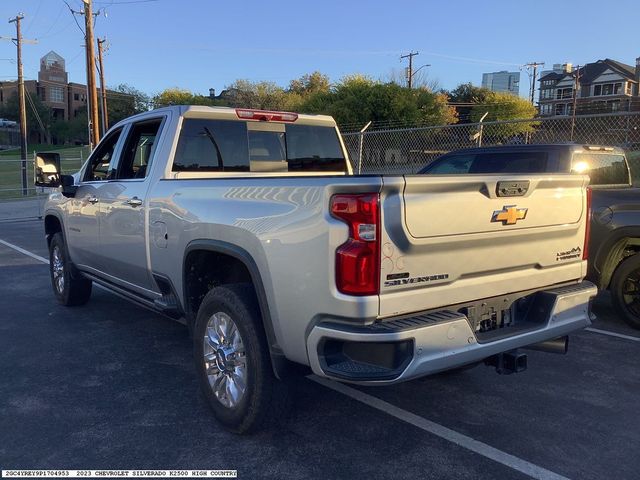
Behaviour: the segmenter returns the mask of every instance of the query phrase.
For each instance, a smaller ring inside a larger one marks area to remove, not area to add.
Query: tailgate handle
[[[501,181],[497,183],[496,193],[498,197],[507,197],[524,196],[527,192],[529,188],[530,182],[528,181]]]

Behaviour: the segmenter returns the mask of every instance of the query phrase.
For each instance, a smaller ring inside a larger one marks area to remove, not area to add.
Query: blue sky
[[[611,4],[599,0],[563,1],[536,0],[531,2],[491,0],[407,1],[333,1],[243,1],[223,2],[212,0],[94,0],[95,8],[107,12],[96,20],[96,35],[107,37],[110,47],[104,62],[108,86],[126,83],[151,94],[176,85],[206,95],[211,86],[218,92],[235,79],[268,80],[286,86],[289,80],[318,69],[329,76],[334,83],[346,74],[359,73],[383,80],[406,65],[399,60],[400,54],[416,49],[415,67],[428,63],[428,79],[437,81],[441,87],[450,89],[463,82],[481,83],[482,72],[514,69],[529,61],[545,61],[548,68],[555,63],[571,62],[577,64],[608,57],[633,65],[640,52],[636,31],[640,7],[637,0],[619,0]],[[24,12],[24,38],[39,39],[38,45],[24,45],[23,52],[26,79],[36,78],[41,56],[52,50],[66,58],[70,81],[85,83],[85,77],[82,35],[63,0],[2,0],[0,7],[0,36],[15,36],[14,25],[5,21],[19,12]],[[0,44],[0,81],[15,78],[16,65],[6,59],[15,58],[15,46],[3,40]],[[528,76],[523,72],[521,79],[521,94],[528,92]],[[81,10],[81,0],[67,0],[74,9]]]

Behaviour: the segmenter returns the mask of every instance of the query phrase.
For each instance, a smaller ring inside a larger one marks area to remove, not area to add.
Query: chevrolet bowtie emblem
[[[507,205],[509,206],[504,206],[502,210],[494,211],[492,217],[491,222],[501,222],[505,225],[513,225],[519,220],[525,219],[528,209],[526,208],[519,208],[515,205]]]

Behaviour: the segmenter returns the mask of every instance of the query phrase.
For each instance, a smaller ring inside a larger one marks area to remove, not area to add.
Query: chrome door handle
[[[128,205],[135,207],[141,206],[143,202],[142,200],[136,197],[134,197],[124,202]]]
[[[99,199],[97,197],[93,196],[89,196],[88,198],[87,196],[87,201],[92,204],[95,204],[99,202]]]

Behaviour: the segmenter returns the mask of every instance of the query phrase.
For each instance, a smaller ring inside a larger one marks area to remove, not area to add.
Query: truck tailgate
[[[413,176],[386,178],[383,193],[380,305],[380,317],[435,308],[578,280],[586,274],[586,262],[582,261],[587,216],[586,191],[587,177],[572,175],[502,175]]]

